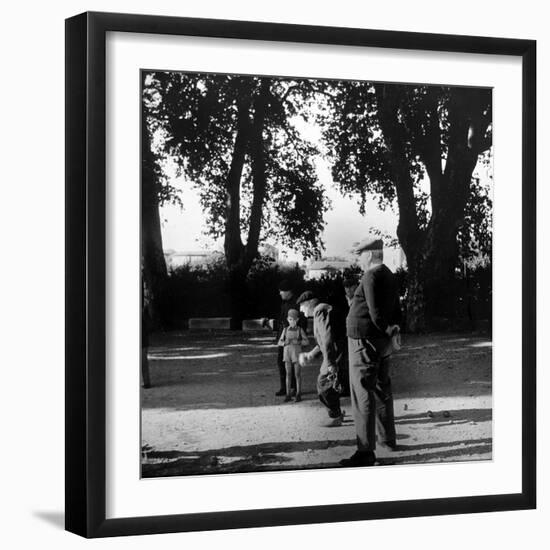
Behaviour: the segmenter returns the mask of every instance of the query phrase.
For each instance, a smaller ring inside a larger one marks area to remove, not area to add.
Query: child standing
[[[299,363],[299,356],[303,347],[309,344],[307,336],[304,330],[298,326],[298,322],[300,315],[299,311],[294,309],[289,309],[287,318],[289,326],[284,329],[279,340],[278,345],[283,347],[283,359],[285,364],[286,374],[286,393],[285,402],[291,401],[291,384],[293,368],[295,373],[296,383],[296,402],[301,401],[301,367]]]

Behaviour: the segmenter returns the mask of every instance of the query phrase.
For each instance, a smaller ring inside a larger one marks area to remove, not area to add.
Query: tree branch
[[[396,191],[399,209],[399,221],[397,231],[398,238],[407,256],[407,260],[411,266],[415,263],[418,254],[421,234],[419,226],[412,180],[405,148],[404,129],[398,119],[398,110],[401,97],[401,88],[394,85],[375,84],[375,90],[378,108],[378,117],[380,126],[387,149],[387,154]]]

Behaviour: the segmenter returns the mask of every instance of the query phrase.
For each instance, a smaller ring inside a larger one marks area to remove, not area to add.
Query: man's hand
[[[300,366],[304,366],[308,363],[309,359],[308,353],[303,352],[299,354],[298,361],[300,365]]]

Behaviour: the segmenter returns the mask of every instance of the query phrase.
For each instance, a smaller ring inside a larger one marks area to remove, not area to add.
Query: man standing
[[[305,364],[321,353],[322,361],[317,381],[317,388],[319,399],[328,410],[329,419],[321,424],[326,427],[341,426],[344,415],[340,407],[340,396],[338,376],[344,361],[345,344],[344,346],[345,336],[342,330],[338,331],[337,320],[333,307],[327,303],[322,303],[312,291],[306,291],[298,298],[297,302],[304,313],[307,317],[313,317],[313,328],[316,345],[309,353],[301,353],[299,358],[301,364]]]
[[[395,276],[383,262],[383,240],[370,238],[358,243],[353,251],[360,256],[360,263],[364,274],[353,296],[346,323],[349,353],[349,370],[352,412],[354,419],[356,432],[357,450],[351,457],[340,461],[341,466],[371,466],[375,464],[376,432],[377,426],[382,445],[395,449],[396,441],[389,358],[392,352],[391,337],[400,318],[398,286]]]
[[[344,334],[344,343],[345,347],[344,352],[344,362],[343,362],[340,374],[340,381],[343,389],[342,396],[345,397],[350,397],[349,369],[347,340],[345,332],[346,320],[353,297],[354,293],[359,283],[358,277],[348,276],[343,279],[343,284],[346,302],[338,323],[342,325]]]
[[[298,308],[292,284],[287,280],[283,280],[279,285],[278,289],[282,301],[277,326],[277,337],[276,342],[278,342],[284,329],[289,326],[288,319],[288,314],[289,310],[293,309],[297,310]],[[286,369],[283,356],[284,354],[283,347],[278,346],[278,353],[277,362],[280,381],[280,387],[275,396],[286,396]],[[291,374],[291,389],[296,391],[296,381],[294,373]],[[298,325],[305,329],[303,325],[303,321],[299,320]]]

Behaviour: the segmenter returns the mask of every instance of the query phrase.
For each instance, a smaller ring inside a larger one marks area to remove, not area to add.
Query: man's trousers
[[[318,377],[317,382],[317,390],[320,402],[328,409],[329,417],[334,418],[340,417],[342,413],[340,406],[340,393],[333,388],[333,379],[326,373],[321,372]]]
[[[350,388],[352,412],[355,424],[357,444],[359,452],[374,451],[376,447],[376,429],[378,431],[381,442],[394,446],[396,438],[390,371],[390,356],[381,358],[374,344],[365,339],[348,338]]]

